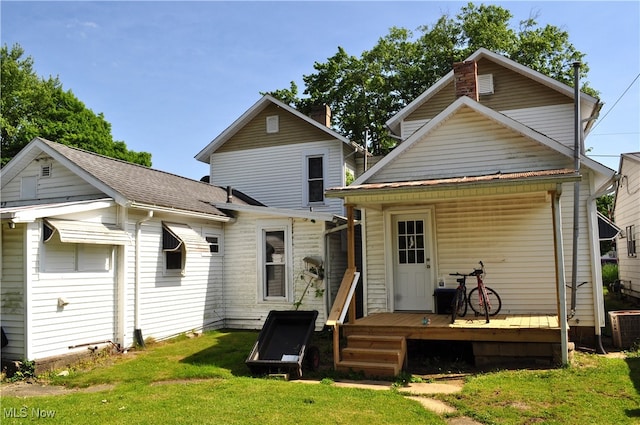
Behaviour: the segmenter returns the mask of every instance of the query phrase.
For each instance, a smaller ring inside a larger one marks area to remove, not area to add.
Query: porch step
[[[401,372],[406,355],[406,341],[404,337],[396,336],[366,335],[349,335],[347,338],[347,346],[341,350],[341,359],[336,366],[337,370],[343,372],[355,372],[362,373],[367,376],[388,377],[396,376]]]

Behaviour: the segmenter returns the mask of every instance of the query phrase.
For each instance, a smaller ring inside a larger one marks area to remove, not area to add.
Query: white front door
[[[393,236],[394,297],[394,310],[415,311],[433,311],[433,290],[431,274],[431,237],[430,212],[423,213],[394,215],[392,220]]]

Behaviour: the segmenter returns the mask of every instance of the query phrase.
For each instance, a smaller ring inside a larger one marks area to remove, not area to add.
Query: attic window
[[[51,177],[52,171],[52,165],[50,164],[45,164],[41,166],[41,172],[40,177],[45,178]]]
[[[266,132],[269,133],[278,133],[279,131],[279,116],[275,115],[273,116],[268,116],[266,119]]]
[[[494,94],[493,74],[483,74],[478,76],[478,89],[480,95],[489,95]]]

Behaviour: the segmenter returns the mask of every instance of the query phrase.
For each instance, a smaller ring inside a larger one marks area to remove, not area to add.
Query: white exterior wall
[[[64,198],[79,196],[99,195],[102,193],[94,187],[90,185],[66,168],[54,160],[32,161],[20,174],[5,185],[2,189],[2,201],[16,201],[25,200],[21,198],[21,177],[26,176],[37,176],[37,199]],[[45,164],[51,164],[51,177],[40,177],[41,167]]]
[[[260,329],[270,310],[294,310],[294,302],[299,301],[307,283],[300,278],[304,265],[303,258],[309,256],[324,257],[324,243],[323,238],[324,222],[313,223],[309,220],[267,216],[248,213],[240,213],[236,222],[225,225],[225,238],[226,244],[225,255],[227,259],[224,274],[225,323],[227,327],[241,329]],[[259,295],[259,289],[262,283],[258,281],[260,262],[258,258],[258,244],[263,242],[258,237],[257,224],[265,220],[273,220],[273,223],[284,225],[290,224],[292,232],[292,263],[288,268],[289,279],[295,293],[289,300],[273,301],[263,301]],[[325,320],[324,297],[315,297],[315,288],[310,288],[310,292],[306,294],[299,310],[318,310],[317,327],[321,327]],[[321,282],[321,288],[325,288],[325,282]]]
[[[156,216],[142,225],[139,294],[139,327],[144,338],[164,339],[193,329],[212,328],[219,327],[223,318],[222,291],[223,255],[186,251],[185,271],[183,276],[179,271],[164,272],[164,254],[162,250],[162,219],[171,222],[187,224],[198,233],[207,232],[221,232],[221,225],[212,223],[198,222],[178,217],[169,217]],[[129,307],[127,315],[128,321],[126,328],[131,334],[135,326],[133,308]],[[129,306],[135,305],[135,284],[128,284],[128,291]],[[134,277],[128,280],[133,283],[135,279],[135,263],[129,268]],[[135,229],[136,219],[129,221],[129,229]]]
[[[615,209],[615,222],[624,232],[628,226],[635,225],[636,252],[640,251],[640,163],[628,158],[624,158],[622,163],[621,172],[622,179],[619,183],[616,200]],[[629,235],[625,235],[625,238],[618,238],[617,242],[619,265],[619,279],[624,280],[626,285],[631,284],[631,289],[640,292],[640,255],[636,254],[636,257],[628,256],[627,243]]]
[[[25,247],[23,241],[26,230],[26,225],[18,223],[14,229],[9,229],[7,223],[2,223],[1,231],[1,281],[0,290],[1,306],[0,310],[2,327],[7,335],[9,343],[6,347],[2,348],[2,356],[13,359],[19,359],[24,358],[26,349],[25,342],[25,295],[24,286],[25,278],[24,274],[25,266],[24,251]]]
[[[573,116],[574,108],[572,103],[565,104],[500,111],[503,114],[559,142],[568,147],[574,147],[574,137]],[[401,123],[401,134],[403,139],[407,138],[430,120],[406,120]]]
[[[455,277],[448,275],[455,272],[468,273],[482,260],[487,270],[486,283],[502,297],[502,314],[519,314],[538,313],[557,314],[557,298],[551,201],[544,191],[526,194],[459,198],[451,200],[435,199],[423,205],[434,208],[436,264],[435,277],[444,279],[448,288],[456,288]],[[369,313],[389,311],[391,283],[385,280],[394,273],[387,273],[384,252],[384,215],[387,208],[382,210],[366,209],[366,279],[367,285],[366,304]],[[594,326],[594,285],[602,285],[591,276],[590,238],[586,231],[587,218],[585,205],[589,192],[588,180],[581,188],[581,200],[580,225],[583,233],[579,241],[578,283],[589,282],[578,289],[576,315],[569,325]],[[561,210],[563,225],[563,242],[567,285],[571,283],[573,199],[572,184],[564,184],[561,199]],[[393,211],[402,211],[402,203],[393,205]],[[468,289],[472,289],[474,281],[468,280]],[[567,292],[567,307],[570,300],[570,288]],[[409,204],[415,212],[416,202]]]
[[[403,152],[392,162],[369,179],[368,183],[403,181],[481,175],[499,172],[506,173],[527,170],[557,169],[571,166],[573,161],[544,146],[495,123],[468,108],[464,108],[443,125],[429,133],[426,139],[418,142]]]
[[[309,210],[309,206],[303,202],[306,179],[304,166],[306,155],[326,153],[325,162],[325,188],[342,186],[344,179],[344,171],[342,149],[344,143],[335,140],[277,146],[271,146],[263,148],[216,153],[211,156],[210,183],[221,186],[230,186],[252,197],[265,205],[272,207]],[[314,212],[328,212],[338,214],[343,214],[342,202],[338,199],[325,199],[324,205],[313,205]]]
[[[27,246],[32,248],[26,258],[31,274],[27,283],[29,287],[27,298],[28,307],[29,357],[35,359],[87,350],[86,344],[95,344],[105,341],[115,341],[116,307],[116,267],[115,262],[116,246],[105,247],[111,254],[109,270],[85,272],[75,271],[53,272],[47,270],[46,266],[47,262],[48,248],[42,241],[42,219],[28,225],[29,229],[26,235],[28,241]],[[115,219],[115,208],[107,211],[62,216],[59,218],[113,223]],[[68,305],[61,307],[57,306],[59,297],[66,300]],[[68,348],[77,345],[83,345],[77,348]]]

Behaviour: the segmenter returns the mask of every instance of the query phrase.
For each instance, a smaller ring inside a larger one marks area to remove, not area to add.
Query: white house
[[[245,205],[256,203],[236,191],[229,197],[225,189],[36,138],[1,170],[2,312],[2,327],[8,338],[8,345],[2,349],[2,359],[46,359],[109,344],[125,348],[148,337],[163,339],[188,330],[219,327],[224,324],[225,308],[223,298],[224,224],[235,221],[231,215],[217,208],[214,204]]]
[[[611,189],[615,172],[585,156],[582,144],[574,151],[574,89],[488,50],[481,48],[386,123],[403,141],[388,155],[348,186],[328,189],[327,198],[338,198],[362,211],[365,259],[362,271],[365,315],[435,311],[434,293],[440,280],[446,288],[456,288],[456,281],[449,273],[468,272],[482,260],[487,268],[486,282],[502,297],[502,317],[522,315],[550,315],[557,318],[562,337],[555,337],[564,352],[562,359],[566,362],[568,341],[595,340],[604,324],[604,314],[595,198]],[[580,126],[586,135],[600,108],[599,100],[580,92]],[[409,334],[411,338],[457,339],[455,326],[440,332],[422,327]],[[577,209],[579,233],[575,252],[573,246],[574,187],[579,191]],[[474,341],[495,337],[500,331],[482,336],[477,332],[461,335]],[[534,341],[534,329],[522,329],[520,340]],[[512,335],[504,340],[517,341],[519,336]],[[572,270],[576,272],[576,285],[572,284]],[[393,328],[394,336],[404,331]]]

